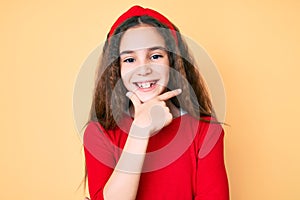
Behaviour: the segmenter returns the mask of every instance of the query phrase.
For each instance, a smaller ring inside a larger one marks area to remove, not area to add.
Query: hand
[[[91,200],[87,197],[85,197],[84,200]]]
[[[160,130],[161,129],[171,123],[173,117],[169,109],[166,105],[166,101],[173,97],[178,95],[181,93],[181,89],[177,89],[177,90],[170,91],[162,94],[146,102],[142,103],[138,97],[132,92],[128,92],[125,96],[129,97],[133,104],[135,113],[134,114],[134,119],[133,124],[144,132],[149,132],[149,133],[148,137],[153,133]]]

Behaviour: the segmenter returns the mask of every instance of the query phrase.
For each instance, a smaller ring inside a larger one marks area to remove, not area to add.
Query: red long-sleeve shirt
[[[224,164],[223,149],[223,139],[224,133],[222,127],[218,124],[213,124],[196,120],[188,114],[183,115],[183,116],[173,119],[172,123],[150,138],[148,144],[147,153],[140,179],[136,200],[203,200],[228,200],[229,196],[227,176]],[[112,173],[124,147],[132,121],[131,117],[125,117],[121,124],[116,129],[105,131],[98,122],[90,122],[84,132],[84,143],[89,189],[91,200],[103,200],[103,189],[107,181]],[[124,171],[130,171],[130,162],[128,168]]]

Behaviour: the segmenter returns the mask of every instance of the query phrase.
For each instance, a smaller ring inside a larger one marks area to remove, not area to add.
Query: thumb
[[[137,95],[132,92],[127,92],[126,95],[132,102],[134,106],[135,107],[139,106],[141,103],[140,99],[136,96]]]

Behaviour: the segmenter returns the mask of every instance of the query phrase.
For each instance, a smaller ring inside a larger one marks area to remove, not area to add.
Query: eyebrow
[[[168,50],[164,47],[160,46],[153,46],[155,47],[145,48],[149,51],[160,50],[166,51]],[[130,54],[135,52],[135,50],[127,50],[123,51],[119,54],[120,56],[124,54]]]

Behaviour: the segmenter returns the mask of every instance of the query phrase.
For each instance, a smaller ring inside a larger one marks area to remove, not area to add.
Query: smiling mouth
[[[158,81],[159,80],[154,80],[150,81],[138,82],[134,82],[134,84],[138,87],[142,89],[145,89],[153,87]]]

